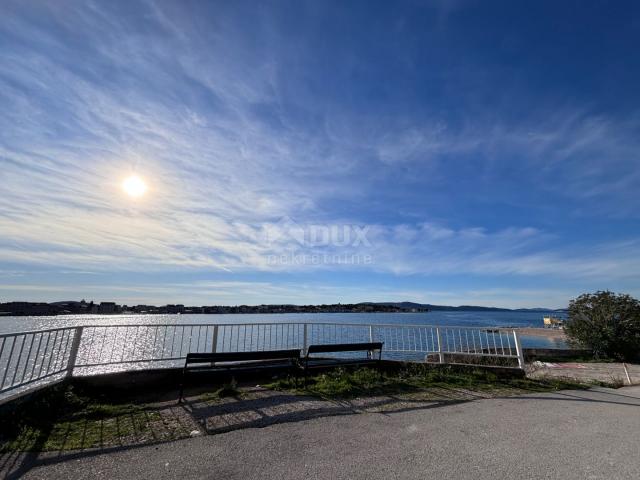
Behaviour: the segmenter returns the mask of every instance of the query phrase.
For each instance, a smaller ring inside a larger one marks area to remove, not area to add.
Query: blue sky
[[[608,289],[640,296],[640,8],[637,2],[547,2],[442,0],[422,2],[172,2],[168,1],[58,2],[3,1],[0,11],[0,300],[114,299],[126,303],[252,304],[414,300],[428,303],[561,307],[581,292]],[[121,181],[133,173],[144,179],[150,190],[136,200],[122,193]]]

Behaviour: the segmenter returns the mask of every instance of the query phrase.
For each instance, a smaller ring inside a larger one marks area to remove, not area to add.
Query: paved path
[[[600,389],[488,399],[443,406],[436,404],[389,414],[369,413],[327,417],[194,438],[175,442],[98,454],[87,452],[63,458],[54,455],[31,462],[25,458],[15,464],[21,469],[8,478],[50,479],[54,478],[163,479],[183,478],[240,479],[411,479],[440,478],[463,479],[639,479],[640,472],[640,387],[628,387],[617,390]]]

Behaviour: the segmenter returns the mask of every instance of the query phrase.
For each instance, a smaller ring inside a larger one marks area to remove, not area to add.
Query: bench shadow
[[[196,400],[185,402],[183,406],[199,424],[207,434],[217,434],[245,428],[260,428],[275,424],[299,422],[322,417],[348,415],[364,413],[395,413],[409,410],[428,409],[465,402],[471,400],[443,396],[436,400],[412,400],[391,395],[383,395],[358,402],[289,394],[284,392],[264,391],[265,395],[257,398],[242,399],[219,403],[212,403]],[[384,412],[379,411],[384,406]]]

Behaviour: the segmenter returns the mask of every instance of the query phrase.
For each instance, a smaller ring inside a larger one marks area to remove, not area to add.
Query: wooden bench
[[[300,364],[301,352],[299,349],[290,349],[286,350],[255,351],[237,352],[203,353],[191,353],[187,354],[183,368],[180,388],[179,401],[183,399],[183,393],[186,375],[191,372],[216,371],[224,370],[227,371],[234,369],[245,369],[253,367],[263,367],[266,365],[273,365],[273,362],[265,363],[265,361],[287,361],[290,368],[295,368],[296,373]],[[219,365],[219,363],[224,363],[224,365]]]
[[[304,359],[304,373],[306,377],[309,366],[310,355],[314,353],[329,353],[350,352],[365,351],[369,354],[366,359],[342,359],[337,365],[352,365],[363,364],[375,361],[378,367],[381,361],[383,342],[369,342],[367,343],[352,343],[334,344],[310,345],[307,349]],[[377,360],[373,358],[374,351],[378,351],[378,355]],[[316,365],[320,367],[327,365]]]

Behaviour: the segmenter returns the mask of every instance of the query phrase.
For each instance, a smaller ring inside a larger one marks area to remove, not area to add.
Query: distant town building
[[[171,314],[179,314],[184,313],[185,309],[183,304],[179,304],[175,305],[171,304],[169,304],[165,306],[166,313]]]
[[[98,308],[98,313],[101,314],[112,314],[117,312],[117,306],[115,302],[101,302]]]
[[[315,305],[291,305],[287,304],[267,305],[206,306],[185,306],[181,304],[170,304],[159,307],[150,305],[122,306],[112,302],[102,302],[98,305],[92,301],[87,302],[83,299],[82,301],[64,301],[51,303],[23,302],[16,302],[0,303],[0,316],[12,316],[74,314],[112,314],[126,312],[133,312],[141,314],[231,314],[248,313],[252,314],[283,313],[331,313],[354,312],[425,312],[429,310],[426,306],[416,305],[368,303],[350,304]]]
[[[56,315],[59,309],[54,304],[26,302],[9,302],[0,304],[0,312],[6,315],[24,316],[49,315]]]

